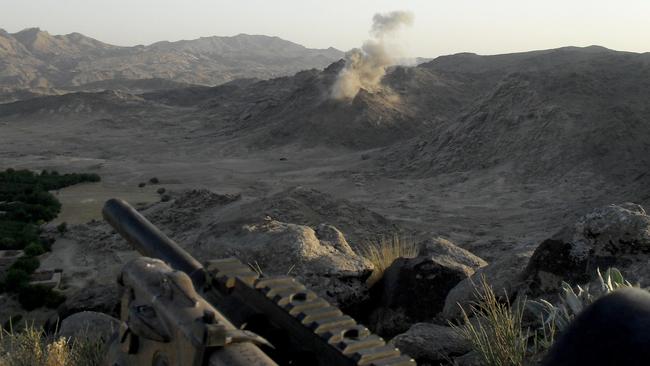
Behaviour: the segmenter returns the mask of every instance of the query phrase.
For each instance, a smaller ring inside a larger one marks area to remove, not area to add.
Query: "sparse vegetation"
[[[34,243],[36,242],[32,243],[31,243],[24,248],[25,255],[32,257],[34,257],[42,254],[46,252],[46,249],[39,243]]]
[[[42,330],[32,326],[27,326],[18,332],[12,329],[0,330],[0,366],[32,366],[36,365],[53,366],[93,366],[100,365],[105,354],[104,346],[101,341],[79,335],[73,340],[65,338],[56,338],[48,337]]]
[[[395,235],[390,238],[382,238],[379,242],[365,245],[361,249],[360,254],[370,261],[374,267],[372,275],[368,278],[367,283],[371,286],[382,278],[384,271],[398,258],[412,258],[417,256],[418,250],[416,244],[411,240],[405,239]]]
[[[18,298],[21,305],[24,309],[30,311],[43,306],[50,308],[55,308],[65,301],[65,296],[47,287],[40,285],[29,285],[21,287],[18,291]]]
[[[522,365],[527,354],[529,332],[522,327],[524,307],[520,301],[512,305],[508,302],[501,303],[493,290],[484,277],[482,276],[480,286],[475,289],[478,301],[470,307],[469,313],[462,309],[464,324],[460,326],[451,324],[460,334],[469,341],[480,356],[485,366],[518,366]]]
[[[528,301],[523,300],[510,303],[507,297],[505,302],[501,302],[485,278],[481,278],[481,283],[475,286],[477,301],[470,306],[469,312],[462,309],[463,325],[449,324],[462,336],[470,342],[486,366],[520,366],[525,364],[526,360],[539,360],[551,346],[557,337],[581,311],[600,297],[622,287],[632,286],[615,267],[606,271],[604,275],[598,270],[598,284],[573,287],[564,281],[561,286],[559,303],[554,304],[542,299]],[[526,308],[539,318],[539,327],[533,330],[522,322]]]
[[[26,170],[8,169],[0,174],[0,213],[0,249],[22,249],[31,243],[38,242],[38,225],[51,220],[57,216],[61,208],[60,202],[48,191],[57,190],[75,184],[83,182],[97,182],[101,178],[95,174],[60,174],[55,171],[44,171],[39,174]]]
[[[26,170],[8,169],[0,173],[0,231],[0,249],[24,249],[25,256],[18,259],[6,272],[0,275],[0,292],[6,291],[16,293],[21,304],[24,308],[29,310],[42,306],[55,307],[63,301],[63,296],[49,288],[29,285],[30,276],[39,266],[38,256],[49,249],[42,245],[39,236],[39,226],[57,216],[61,208],[60,202],[48,191],[57,190],[75,184],[85,182],[100,182],[100,177],[95,174],[60,174],[55,171],[44,171],[37,173]],[[67,225],[63,223],[56,228],[61,234],[67,230]]]
[[[64,234],[67,230],[67,223],[65,222],[63,222],[56,226],[57,231],[61,234]]]
[[[572,320],[589,305],[602,296],[612,292],[620,288],[633,286],[630,282],[626,281],[620,271],[615,268],[610,268],[603,274],[597,269],[598,279],[597,283],[583,286],[576,286],[575,289],[568,283],[562,281],[559,300],[558,304],[553,304],[543,299],[528,302],[528,306],[531,311],[539,316],[541,323],[540,329],[537,331],[547,336],[564,331]],[[553,336],[550,341],[554,340]]]

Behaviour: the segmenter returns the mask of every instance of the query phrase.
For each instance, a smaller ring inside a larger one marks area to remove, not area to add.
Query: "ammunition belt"
[[[318,355],[322,366],[347,365],[390,366],[415,366],[415,361],[406,355],[402,355],[398,349],[387,344],[380,336],[373,334],[364,326],[356,322],[352,317],[348,316],[293,278],[288,276],[261,277],[237,259],[228,259],[208,261],[206,268],[211,277],[211,285],[239,300],[238,306],[251,308],[253,312],[265,314],[273,325],[279,328],[288,330],[294,341]]]

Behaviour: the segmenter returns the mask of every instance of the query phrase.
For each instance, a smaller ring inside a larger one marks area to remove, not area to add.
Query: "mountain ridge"
[[[164,79],[179,83],[213,86],[239,78],[250,77],[264,79],[293,74],[301,70],[313,68],[322,68],[343,57],[343,52],[333,48],[323,49],[311,49],[278,37],[242,34],[230,37],[210,36],[197,39],[171,42],[164,41],[145,46],[115,46],[78,33],[63,35],[52,35],[38,28],[28,28],[15,33],[0,31],[0,96],[0,102],[13,101],[12,95],[29,94],[62,94],[67,89],[83,89],[83,85],[114,79]]]

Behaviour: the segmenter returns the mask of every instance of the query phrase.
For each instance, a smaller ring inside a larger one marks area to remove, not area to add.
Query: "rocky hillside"
[[[437,123],[423,136],[406,145],[400,146],[387,155],[391,166],[419,176],[429,176],[437,174],[501,168],[507,169],[519,180],[530,181],[542,178],[558,178],[566,176],[609,180],[642,178],[650,165],[650,111],[646,102],[650,96],[650,55],[618,52],[596,47],[582,49],[574,48],[487,57],[465,54],[440,58],[422,66],[434,74],[472,80],[483,89],[474,95],[475,100],[464,105],[458,118],[450,123]]]
[[[217,85],[241,77],[269,78],[292,74],[303,69],[321,68],[342,57],[344,53],[335,49],[309,49],[300,45],[274,37],[241,34],[233,37],[206,37],[194,40],[186,40],[175,42],[159,42],[148,46],[120,47],[107,44],[77,33],[65,35],[52,35],[37,28],[33,28],[14,33],[0,31],[0,92],[3,96],[0,101],[14,100],[21,96],[20,91],[44,94],[60,93],[66,90],[97,90],[98,82],[116,79],[163,79],[186,84]],[[147,91],[159,90],[161,83],[149,83]],[[168,89],[169,84],[163,84],[163,89]],[[128,90],[140,91],[136,88]]]

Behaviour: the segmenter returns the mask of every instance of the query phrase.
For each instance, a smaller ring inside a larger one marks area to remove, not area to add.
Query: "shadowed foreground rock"
[[[378,307],[370,316],[370,322],[377,333],[386,336],[391,336],[406,331],[411,324],[418,322],[430,320],[443,309],[444,303],[448,293],[456,284],[472,275],[475,269],[443,257],[418,257],[416,258],[398,258],[384,273],[384,277],[371,289],[371,297]]]
[[[58,336],[69,338],[81,337],[86,340],[107,342],[115,332],[119,331],[120,321],[115,318],[102,313],[89,311],[84,311],[72,315],[66,318],[62,322],[58,332]]]
[[[583,311],[573,322],[553,346],[542,364],[546,366],[571,366],[578,365],[601,366],[619,365],[634,366],[644,366],[650,364],[650,302],[650,294],[644,290],[627,288],[618,290],[601,298]]]
[[[471,350],[471,345],[455,331],[450,327],[427,323],[416,323],[408,331],[395,337],[391,342],[403,352],[414,358],[419,364],[424,363],[435,365],[446,361],[452,357],[462,355]]]
[[[595,278],[597,269],[605,270],[610,267],[618,267],[628,280],[635,282],[648,278],[648,263],[650,259],[650,218],[641,206],[633,203],[625,203],[618,205],[611,205],[597,209],[579,219],[574,225],[566,227],[551,238],[541,243],[532,256],[526,270],[526,275],[531,284],[532,292],[543,292],[557,289],[561,281],[572,283],[585,283]]]

